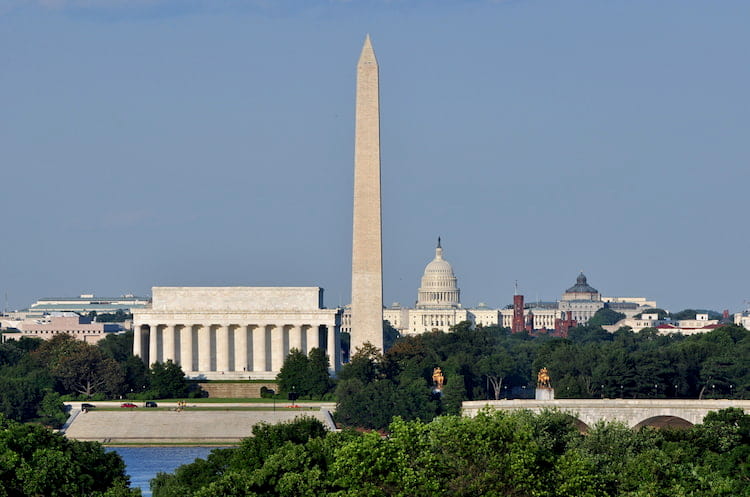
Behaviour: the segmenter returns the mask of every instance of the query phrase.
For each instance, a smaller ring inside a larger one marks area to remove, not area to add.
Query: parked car
[[[84,410],[90,410],[95,408],[96,406],[92,404],[88,403],[82,403],[81,405],[81,409]]]
[[[157,403],[152,401],[147,401],[144,406],[147,408],[154,408],[158,407]]]
[[[137,406],[135,404],[128,402],[121,404],[120,408],[136,408]]]

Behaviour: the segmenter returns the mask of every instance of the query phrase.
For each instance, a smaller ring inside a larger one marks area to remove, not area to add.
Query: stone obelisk
[[[351,354],[366,341],[383,351],[383,330],[381,210],[379,110],[379,87],[378,64],[368,35],[365,40],[357,66],[354,189],[351,317]]]

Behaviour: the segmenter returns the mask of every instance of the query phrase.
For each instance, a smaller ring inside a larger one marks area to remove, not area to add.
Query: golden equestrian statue
[[[546,367],[539,370],[537,377],[537,388],[551,388],[551,379],[548,371]]]
[[[444,376],[440,367],[435,367],[433,370],[432,378],[435,385],[438,390],[442,389],[444,382]]]

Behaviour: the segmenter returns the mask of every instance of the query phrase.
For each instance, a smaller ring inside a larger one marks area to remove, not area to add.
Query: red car
[[[128,403],[124,403],[119,407],[124,408],[136,408],[138,407],[134,404],[129,402]]]

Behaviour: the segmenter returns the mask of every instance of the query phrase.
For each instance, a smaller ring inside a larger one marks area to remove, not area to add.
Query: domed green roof
[[[575,285],[567,289],[565,293],[600,293],[596,289],[588,285],[586,276],[581,272],[577,278]]]

